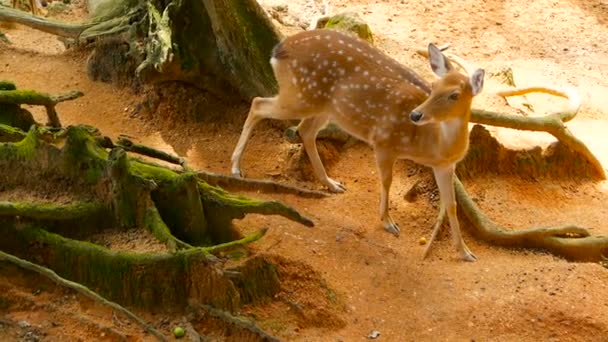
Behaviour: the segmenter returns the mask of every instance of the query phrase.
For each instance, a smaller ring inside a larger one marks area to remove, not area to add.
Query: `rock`
[[[339,14],[334,15],[327,18],[327,21],[319,19],[317,23],[317,28],[323,28],[334,29],[353,33],[365,40],[373,44],[373,36],[369,25],[355,12],[344,12]]]

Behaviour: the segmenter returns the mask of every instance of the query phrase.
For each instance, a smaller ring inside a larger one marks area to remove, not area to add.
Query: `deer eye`
[[[448,97],[449,99],[453,101],[457,101],[459,99],[460,95],[460,93],[458,92],[455,92],[451,93]]]

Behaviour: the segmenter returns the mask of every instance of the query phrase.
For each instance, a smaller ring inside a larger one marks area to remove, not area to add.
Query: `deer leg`
[[[476,257],[468,248],[462,238],[457,217],[457,207],[455,197],[453,180],[454,178],[455,165],[451,165],[443,168],[433,168],[435,179],[439,189],[441,204],[447,214],[450,225],[453,241],[461,259],[467,261],[476,261]]]
[[[29,1],[30,5],[32,14],[35,16],[37,15],[37,9],[38,9],[36,4],[36,0],[31,0]]]
[[[396,158],[392,153],[376,148],[375,153],[377,165],[381,183],[380,214],[383,224],[385,230],[392,234],[398,236],[400,232],[400,228],[393,220],[389,213],[389,198],[391,183],[392,185],[393,168]]]
[[[443,205],[440,205],[440,209],[435,225],[433,226],[433,230],[427,246],[425,250],[423,255],[423,259],[427,258],[430,251],[431,247],[433,243],[441,229],[442,226],[445,219],[446,211]]]
[[[316,177],[332,192],[341,193],[346,190],[343,184],[328,177],[325,169],[319,156],[316,144],[316,139],[318,131],[325,125],[328,119],[326,115],[321,115],[307,118],[301,121],[298,127],[298,132],[302,140],[306,152],[312,165]]]
[[[268,98],[256,97],[253,101],[242,131],[234,151],[231,158],[232,165],[231,166],[231,172],[233,176],[240,177],[242,176],[240,165],[243,153],[255,125],[265,118],[280,118],[277,113],[276,109],[277,97]]]

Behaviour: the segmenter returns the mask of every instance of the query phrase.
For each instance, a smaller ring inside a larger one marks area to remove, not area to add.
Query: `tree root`
[[[58,221],[67,220],[81,220],[90,217],[98,217],[107,212],[106,208],[100,203],[76,203],[64,206],[49,204],[15,203],[9,202],[0,202],[0,216],[12,216],[40,220]]]
[[[321,198],[329,196],[329,194],[325,192],[300,188],[267,180],[246,179],[203,171],[198,171],[197,176],[202,180],[211,185],[219,186],[228,190],[259,191],[265,193],[277,193],[292,194],[303,197],[312,198]]]
[[[197,307],[201,309],[208,315],[230,325],[232,325],[240,329],[245,330],[264,341],[271,342],[276,342],[280,341],[280,340],[270,335],[258,327],[253,323],[249,321],[242,318],[237,317],[233,315],[228,312],[212,307],[208,305],[198,305]]]
[[[294,209],[278,201],[264,201],[246,198],[241,196],[236,196],[229,193],[220,188],[214,187],[201,181],[199,184],[201,195],[207,205],[214,205],[220,208],[225,208],[226,214],[222,217],[217,217],[213,219],[220,224],[220,222],[227,219],[231,220],[234,218],[243,218],[245,214],[279,215],[309,227],[314,227],[314,222],[308,218],[302,215]],[[214,197],[209,197],[210,194]]]
[[[47,19],[8,7],[0,6],[0,22],[15,23],[21,24],[47,33],[62,37],[73,38],[78,38],[83,31],[88,28],[96,25],[96,23],[88,23],[74,24],[61,22]]]
[[[36,105],[43,105],[46,109],[48,120],[47,125],[57,128],[62,127],[56,111],[55,107],[58,103],[78,98],[84,95],[81,91],[72,91],[68,93],[57,95],[53,95],[27,90],[0,90],[0,103],[7,104],[12,104],[19,105],[23,104]]]
[[[0,250],[0,260],[12,263],[13,264],[24,269],[35,272],[43,276],[48,278],[59,285],[69,288],[103,305],[111,307],[112,309],[121,313],[142,327],[146,331],[154,336],[161,341],[169,341],[166,337],[133,313],[120,305],[114,302],[108,300],[84,286],[59,276],[53,271],[49,269],[6,253]]]
[[[263,228],[263,229],[242,239],[233,241],[204,248],[207,253],[214,254],[219,252],[223,250],[233,248],[239,246],[243,246],[256,241],[260,239],[265,236],[265,235],[269,228]]]
[[[176,252],[177,250],[194,248],[194,246],[182,241],[174,236],[163,220],[158,210],[154,205],[147,208],[144,220],[144,225],[152,234],[157,240],[165,244],[170,252]]]
[[[607,179],[606,172],[599,161],[582,141],[575,137],[567,128],[564,123],[573,119],[579,111],[581,104],[580,95],[573,89],[556,89],[549,87],[526,87],[528,88],[511,89],[497,92],[497,95],[502,97],[521,96],[531,93],[543,93],[568,99],[569,103],[568,108],[540,117],[526,117],[477,109],[472,109],[471,118],[471,122],[481,124],[515,129],[520,130],[546,132],[552,135],[560,142],[573,151],[578,153],[584,157],[592,166],[598,178],[602,179]],[[446,53],[447,57],[461,67],[469,76],[473,70],[473,66],[465,60],[457,55]],[[424,50],[416,51],[421,55],[428,58],[428,53]]]
[[[120,137],[117,142],[117,146],[121,147],[127,151],[147,156],[168,162],[174,164],[184,166],[186,162],[183,158],[176,156],[170,154],[144,145],[134,143],[130,140],[124,137]]]
[[[541,131],[546,132],[552,135],[559,141],[572,150],[580,154],[587,159],[600,179],[606,179],[606,174],[604,169],[599,161],[582,141],[575,137],[567,128],[564,123],[573,119],[576,115],[581,105],[580,95],[573,90],[568,89],[564,90],[560,90],[544,87],[532,87],[526,88],[501,91],[496,94],[503,97],[516,96],[537,92],[544,93],[569,99],[569,105],[566,109],[540,117],[526,117],[509,114],[500,113],[476,109],[472,110],[471,122],[482,124],[521,130],[536,131]]]
[[[481,240],[493,245],[512,248],[526,248],[543,250],[568,260],[580,262],[602,262],[608,255],[608,236],[593,236],[584,228],[572,225],[557,227],[536,228],[516,231],[506,229],[497,225],[483,213],[468,194],[459,179],[455,178],[454,183],[457,201],[461,212],[468,220],[468,224],[462,224],[472,235]],[[439,230],[436,226],[425,252],[426,257],[436,234]]]

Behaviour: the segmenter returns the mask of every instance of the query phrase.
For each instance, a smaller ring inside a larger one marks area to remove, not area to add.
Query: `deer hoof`
[[[397,224],[393,223],[388,223],[384,225],[384,229],[388,232],[398,237],[400,233],[400,229]]]
[[[328,179],[328,183],[327,185],[330,192],[337,193],[342,193],[346,191],[346,187],[339,182],[338,182],[330,178]]]
[[[466,250],[468,251],[463,251],[461,254],[461,259],[464,261],[469,262],[473,262],[477,261],[477,257],[470,251]]]

